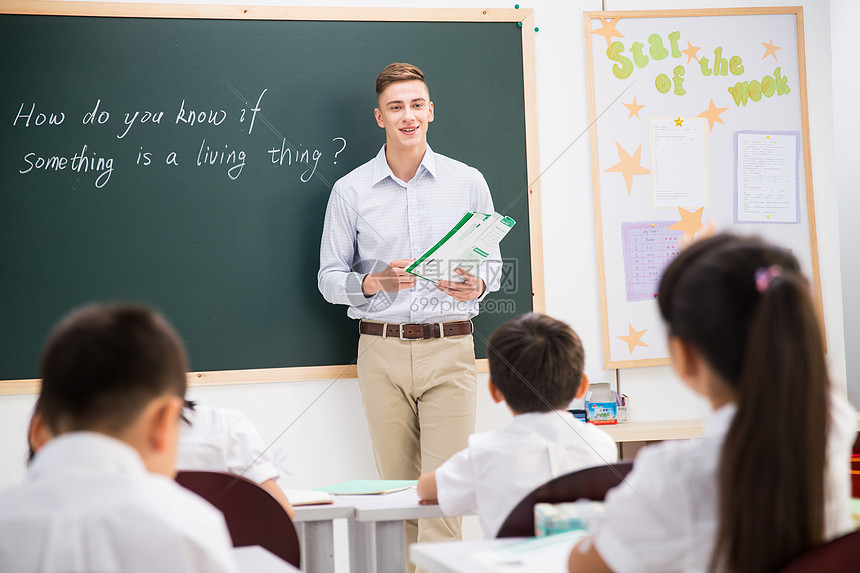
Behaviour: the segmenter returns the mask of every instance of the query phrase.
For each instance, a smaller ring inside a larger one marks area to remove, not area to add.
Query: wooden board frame
[[[601,321],[601,329],[604,369],[610,369],[666,365],[670,364],[670,358],[631,360],[611,360],[609,349],[610,343],[604,260],[597,135],[591,21],[598,18],[610,19],[673,18],[719,16],[778,15],[795,15],[797,36],[799,92],[801,115],[803,154],[811,261],[814,303],[824,332],[823,309],[812,176],[811,144],[809,131],[803,10],[801,6],[710,9],[628,11],[591,11],[583,13],[586,47],[586,64],[590,129],[590,144],[592,175]]]
[[[152,4],[47,1],[43,0],[5,0],[0,8],[0,14],[157,18],[181,18],[259,20],[368,21],[403,22],[509,22],[522,24],[522,51],[529,223],[532,288],[532,307],[535,312],[545,312],[539,155],[537,123],[534,35],[534,18],[532,9],[428,8],[377,8],[210,5]],[[356,365],[272,368],[220,371],[188,372],[189,385],[197,386],[341,379],[357,377]],[[30,394],[39,392],[40,383],[38,379],[0,381],[0,395]],[[487,359],[477,359],[476,364],[478,372],[489,372]]]

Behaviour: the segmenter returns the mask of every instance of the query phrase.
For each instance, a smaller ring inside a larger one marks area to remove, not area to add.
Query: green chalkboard
[[[48,330],[68,310],[91,301],[141,301],[161,309],[186,340],[193,371],[208,371],[350,364],[356,356],[357,323],[346,317],[346,307],[327,304],[317,290],[318,251],[324,213],[332,183],[376,154],[385,139],[372,117],[375,75],[390,61],[410,61],[426,71],[437,116],[428,137],[434,150],[479,168],[489,183],[497,209],[518,221],[502,246],[508,264],[502,290],[488,298],[476,323],[478,355],[485,356],[482,340],[508,317],[533,309],[527,187],[522,30],[513,22],[380,22],[101,17],[0,14],[0,325],[0,380],[28,379],[38,376],[38,356]]]

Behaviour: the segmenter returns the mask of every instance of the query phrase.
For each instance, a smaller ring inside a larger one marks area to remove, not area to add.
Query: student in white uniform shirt
[[[53,571],[74,572],[107,571],[218,573],[236,571],[231,542],[222,513],[172,480],[186,380],[187,362],[181,340],[161,316],[140,306],[91,306],[71,314],[53,330],[43,354],[41,365],[42,384],[38,409],[29,432],[36,453],[24,484],[0,493],[0,571],[21,572]]]
[[[212,407],[186,400],[183,417],[185,422],[181,426],[176,470],[206,470],[227,472],[244,477],[259,484],[278,500],[292,519],[294,511],[284,492],[276,482],[279,476],[273,457],[256,428],[245,414],[237,410]]]
[[[445,514],[460,515],[469,511],[477,511],[485,537],[494,537],[510,512],[531,491],[555,477],[587,467],[617,461],[617,447],[612,438],[596,426],[576,420],[566,409],[571,401],[584,395],[588,385],[584,370],[584,349],[578,336],[567,324],[542,314],[531,313],[514,319],[501,326],[488,341],[488,355],[490,371],[489,390],[494,402],[504,401],[515,417],[505,429],[474,434],[469,439],[469,446],[445,462],[434,472],[425,473],[418,481],[418,495],[425,503],[436,499]]]
[[[570,572],[776,572],[805,550],[851,530],[849,464],[850,452],[856,433],[856,415],[841,392],[831,388],[826,366],[823,339],[807,283],[792,253],[757,239],[722,234],[693,244],[667,267],[657,294],[660,312],[668,327],[670,352],[675,372],[692,389],[707,398],[714,407],[701,440],[659,444],[642,450],[625,482],[607,494],[605,518],[591,538],[580,543],[570,556]]]

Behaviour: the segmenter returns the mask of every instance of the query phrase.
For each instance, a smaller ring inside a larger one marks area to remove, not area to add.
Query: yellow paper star
[[[694,238],[696,232],[700,231],[704,226],[701,220],[702,218],[704,207],[699,208],[696,212],[687,211],[687,210],[679,206],[678,209],[681,219],[678,223],[673,224],[669,229],[683,231],[686,237],[690,239]]]
[[[695,60],[698,62],[699,60],[696,54],[700,47],[694,47],[688,40],[688,48],[680,52],[688,56],[688,60],[687,63],[689,64],[691,59]]]
[[[641,109],[645,107],[644,105],[637,105],[636,101],[636,97],[634,97],[634,101],[630,104],[624,103],[621,104],[629,109],[629,114],[628,119],[632,118],[634,115],[638,118],[639,117],[638,113]]]
[[[724,124],[724,121],[719,117],[721,113],[727,110],[729,108],[717,108],[714,103],[712,98],[708,109],[698,115],[697,117],[704,118],[708,119],[710,131],[712,131],[714,123],[717,122]]]
[[[617,31],[615,28],[620,18],[616,18],[612,20],[607,21],[601,16],[600,20],[603,25],[602,27],[591,31],[594,34],[602,35],[606,40],[608,47],[611,43],[612,37],[617,37],[624,38],[624,35]]]
[[[763,54],[762,60],[766,58],[768,55],[772,55],[775,61],[776,59],[777,61],[776,50],[782,49],[781,47],[773,45],[772,40],[770,40],[769,43],[762,43],[766,50],[764,56]]]
[[[625,336],[618,336],[617,338],[622,340],[628,344],[628,350],[631,354],[636,346],[649,347],[646,343],[642,342],[641,338],[647,330],[637,331],[628,322],[629,334]]]
[[[630,195],[634,176],[639,175],[650,174],[650,171],[641,166],[641,144],[637,149],[635,153],[631,156],[624,150],[617,141],[616,145],[619,156],[619,162],[604,171],[609,172],[618,172],[623,174],[628,193]]]
[[[675,120],[675,125],[678,126],[682,126],[684,120],[683,120],[679,117]]]

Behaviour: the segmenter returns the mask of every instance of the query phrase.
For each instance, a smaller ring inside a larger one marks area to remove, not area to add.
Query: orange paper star
[[[617,338],[622,340],[627,343],[629,353],[632,353],[635,347],[638,346],[649,347],[646,343],[642,342],[641,338],[647,330],[647,329],[640,331],[636,331],[632,325],[628,323],[629,334],[625,336],[618,336]]]
[[[712,131],[714,123],[717,122],[724,124],[724,121],[719,117],[721,113],[727,110],[729,108],[717,108],[714,103],[712,98],[708,109],[698,115],[697,117],[704,118],[708,119],[710,131]]]
[[[695,60],[698,62],[699,60],[696,54],[700,48],[693,46],[688,40],[688,48],[681,52],[689,57],[687,62],[689,65],[690,59]]]
[[[624,150],[617,141],[616,145],[620,161],[616,164],[606,170],[606,172],[618,172],[623,174],[628,193],[630,195],[634,176],[639,175],[650,174],[650,171],[641,166],[641,144],[637,149],[635,153],[631,156]]]
[[[634,97],[634,101],[630,104],[624,103],[621,104],[629,109],[629,114],[628,119],[632,118],[634,115],[638,118],[639,117],[638,113],[645,105],[637,105],[636,101],[636,97]]]
[[[704,207],[699,208],[696,212],[687,211],[687,210],[679,206],[678,209],[681,219],[680,221],[667,228],[669,229],[683,231],[686,237],[690,239],[694,238],[696,232],[700,231],[704,226],[701,220],[702,218]]]
[[[608,47],[611,43],[612,37],[617,37],[624,38],[624,35],[617,31],[615,28],[620,18],[616,18],[612,20],[607,21],[601,16],[600,20],[603,25],[602,27],[591,31],[594,34],[602,35],[605,39]]]
[[[768,55],[772,55],[774,58],[774,60],[777,60],[776,51],[777,50],[781,49],[781,47],[773,45],[772,40],[770,40],[769,43],[762,43],[766,50],[764,56],[763,54],[762,60],[766,58]]]
[[[682,126],[684,120],[679,117],[675,120],[675,125],[678,126]]]

